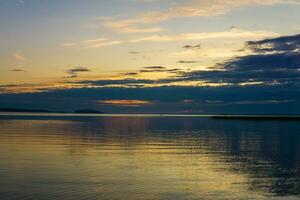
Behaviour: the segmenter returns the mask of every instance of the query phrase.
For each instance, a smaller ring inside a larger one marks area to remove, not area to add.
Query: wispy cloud
[[[189,61],[185,60],[181,60],[176,63],[185,64],[190,64],[197,63],[200,61]]]
[[[158,23],[171,20],[176,18],[191,17],[203,17],[221,15],[225,14],[235,9],[248,6],[260,5],[264,6],[282,3],[299,3],[299,0],[266,0],[262,1],[258,0],[213,0],[209,1],[205,0],[188,0],[181,4],[176,4],[165,10],[157,11],[151,11],[129,18],[125,19],[107,18],[102,18],[102,23],[104,26],[117,31],[128,33],[137,33],[154,32],[158,32],[162,30],[161,28],[157,27],[152,28],[144,27],[146,25]]]
[[[278,34],[268,31],[257,31],[237,30],[228,30],[230,31],[212,32],[190,33],[186,33],[174,35],[155,35],[142,37],[131,40],[132,43],[151,41],[152,42],[161,42],[176,41],[183,40],[181,41],[195,40],[199,40],[220,39],[254,39],[267,37],[271,37],[278,36]],[[188,46],[192,48],[194,47],[192,46]],[[198,48],[201,47],[200,45]],[[196,47],[195,45],[194,48]]]
[[[15,53],[12,55],[14,59],[19,61],[23,61],[27,58],[25,56],[20,53]]]
[[[139,54],[141,52],[135,51],[130,51],[129,54]]]
[[[97,38],[95,39],[90,39],[81,41],[83,45],[87,48],[98,48],[106,46],[110,46],[123,43],[122,41],[118,40],[112,40],[105,38]]]
[[[147,66],[137,71],[135,71],[123,73],[121,75],[129,77],[131,76],[135,76],[133,77],[140,75],[144,73],[153,73],[157,74],[161,73],[165,75],[172,74],[179,74],[185,72],[185,70],[177,68],[168,68],[161,66]],[[130,82],[132,82],[132,84],[138,84],[141,82],[135,82],[136,80],[140,80],[138,79],[130,79]],[[118,81],[117,80],[111,80],[115,83],[114,81]],[[148,83],[152,83],[152,81],[151,81]]]
[[[71,67],[73,68],[69,69],[66,71],[69,76],[67,77],[70,78],[74,78],[78,77],[78,75],[79,73],[90,72],[91,70],[85,67]]]
[[[138,37],[127,40],[115,40],[107,38],[99,38],[82,40],[81,43],[85,48],[99,48],[103,47],[124,44],[136,43],[147,42],[160,42],[183,41],[187,41],[210,40],[232,39],[235,40],[261,39],[278,36],[278,34],[273,32],[260,30],[253,31],[247,30],[236,29],[232,30],[216,32],[201,32],[187,33],[168,35],[161,35],[163,34],[155,35],[151,35],[143,37]],[[200,44],[196,45],[186,45],[182,47],[189,50],[197,50],[201,49],[201,45]],[[129,54],[138,54],[141,52],[135,51],[130,51]]]
[[[124,42],[122,41],[116,40],[112,40],[105,38],[95,38],[97,39],[93,39],[83,40],[82,43],[86,48],[98,48],[106,46],[110,46],[120,44]]]
[[[0,93],[7,93],[11,94],[22,93],[33,93],[37,92],[48,91],[52,89],[57,89],[59,88],[54,85],[56,84],[32,84],[24,83],[22,84],[0,84]]]
[[[72,42],[68,42],[61,45],[64,47],[71,47],[76,45],[76,43]]]
[[[182,70],[178,68],[168,68],[161,66],[145,66],[147,67],[143,67],[143,69],[139,70],[139,73],[174,73],[172,74],[176,73],[180,73],[184,70]]]
[[[117,40],[113,40],[106,38],[93,38],[91,39],[86,39],[81,41],[77,43],[73,42],[67,42],[62,44],[63,47],[72,47],[78,45],[79,47],[90,48],[99,48],[107,46],[111,46],[119,44],[124,43],[124,41]]]
[[[140,73],[134,72],[128,72],[121,75],[128,76],[136,76]]]
[[[147,66],[142,68],[149,69],[165,69],[165,67],[161,66]]]
[[[135,25],[139,23],[139,20],[137,19],[132,19],[116,21],[112,18],[106,18],[106,19],[102,21],[102,25],[111,29],[121,31],[119,32],[134,33],[141,33],[156,32],[160,32],[162,29],[158,27],[152,28],[147,28],[135,27]]]

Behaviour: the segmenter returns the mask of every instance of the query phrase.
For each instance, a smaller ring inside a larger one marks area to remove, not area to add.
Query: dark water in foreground
[[[296,121],[246,121],[188,117],[146,117],[106,116],[102,117],[42,116],[0,116],[0,200],[15,199],[42,199],[80,200],[85,199],[126,199],[131,200],[176,199],[300,199],[300,123]]]

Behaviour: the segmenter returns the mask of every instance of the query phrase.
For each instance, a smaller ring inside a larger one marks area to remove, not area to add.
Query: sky
[[[257,114],[299,114],[300,84],[300,0],[132,0],[0,0],[0,107],[47,109],[58,111],[71,111],[79,109],[95,109],[110,113],[155,113],[218,114],[222,113]]]

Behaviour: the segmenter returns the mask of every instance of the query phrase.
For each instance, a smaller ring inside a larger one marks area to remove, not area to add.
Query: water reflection
[[[207,118],[172,117],[58,117],[0,116],[0,199],[156,199],[266,199],[272,197],[280,198],[287,197],[300,198],[300,131],[300,126],[297,122],[259,121],[232,121],[214,120]]]

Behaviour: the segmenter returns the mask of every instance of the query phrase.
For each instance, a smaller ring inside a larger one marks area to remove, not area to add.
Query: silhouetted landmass
[[[25,112],[40,113],[49,113],[52,111],[40,109],[30,109],[14,108],[0,108],[0,112]]]
[[[300,120],[300,115],[234,115],[226,114],[224,115],[215,115],[211,117],[214,119],[225,119],[229,120],[233,119],[244,120]]]
[[[217,115],[211,115],[210,117],[213,119],[237,120],[295,120],[300,121],[300,114],[298,115],[288,115],[274,114],[258,115],[248,114],[250,115],[244,114],[244,115],[224,114],[219,114]],[[31,113],[67,113],[88,114],[103,114],[104,112],[96,110],[88,109],[75,110],[74,112],[56,111],[52,111],[45,109],[36,109],[16,108],[10,108],[0,107],[0,112],[15,112],[26,113],[24,112]],[[167,113],[160,113],[159,115],[161,116],[168,115]]]
[[[101,111],[86,109],[82,109],[84,110],[77,110],[73,112],[75,113],[90,114],[100,114],[105,113]]]

